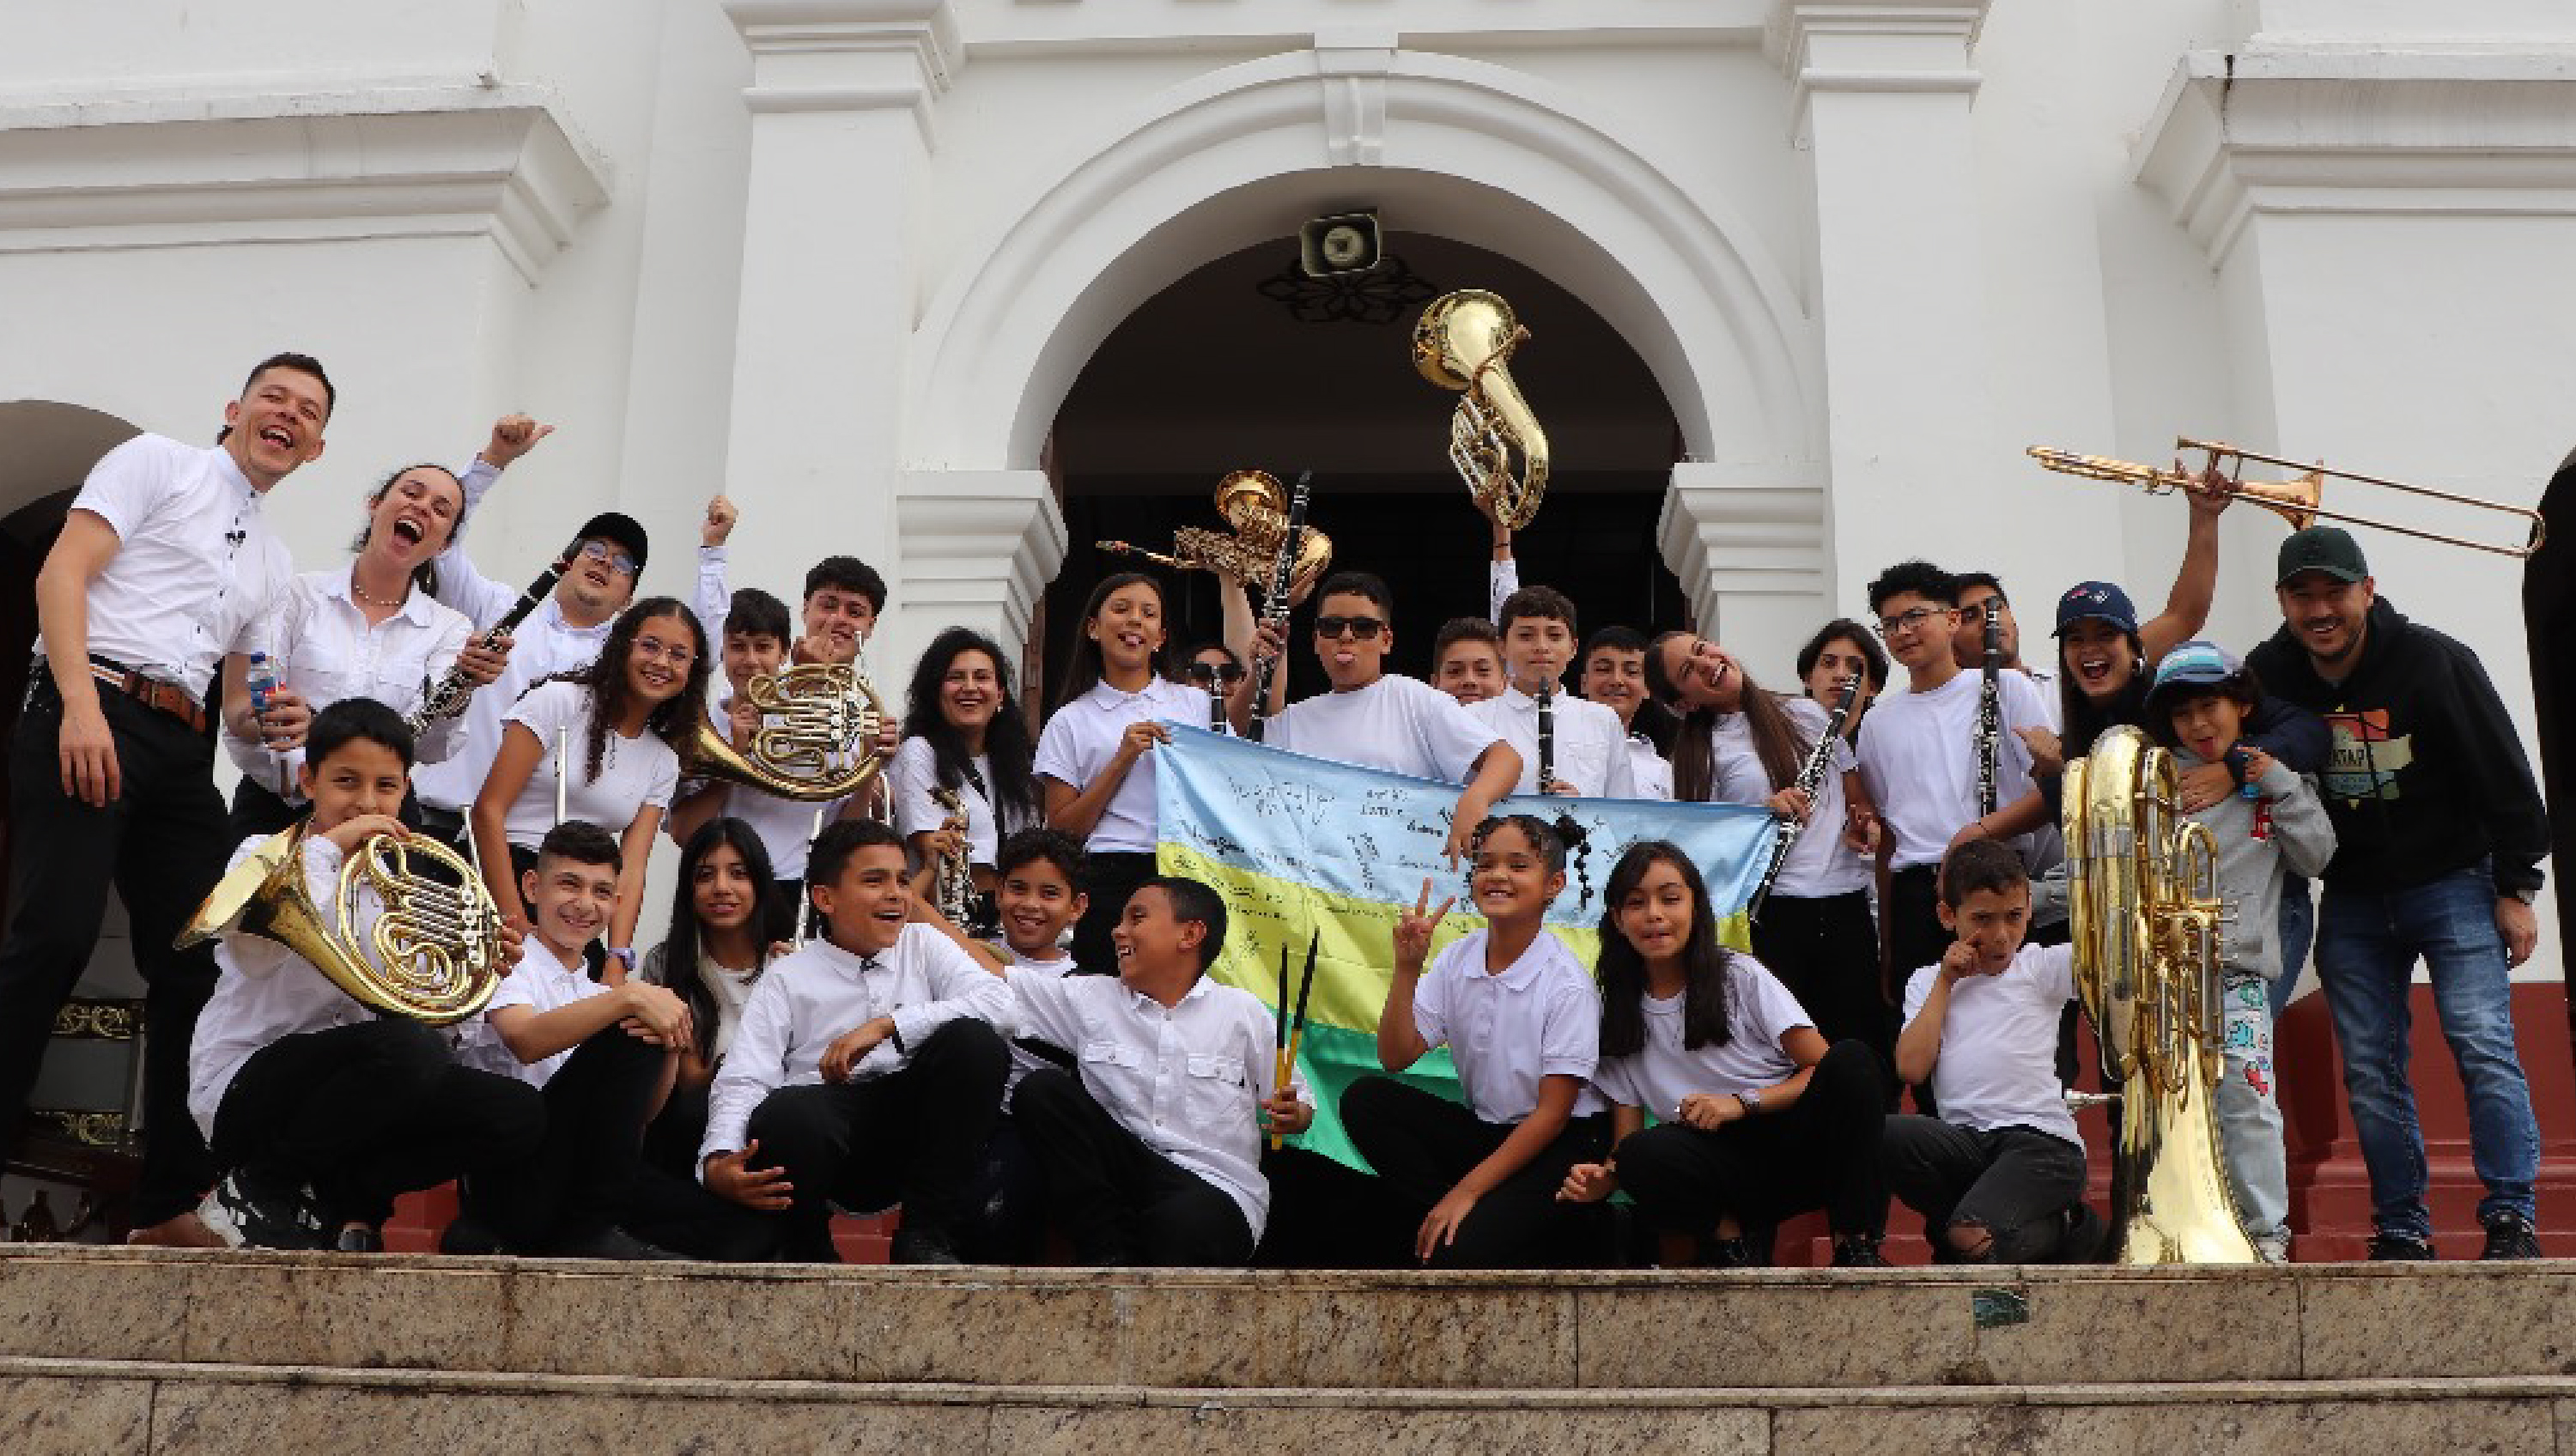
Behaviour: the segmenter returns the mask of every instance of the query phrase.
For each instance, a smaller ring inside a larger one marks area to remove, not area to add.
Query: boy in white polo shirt
[[[1134,892],[1114,930],[1118,977],[1063,977],[1023,966],[1007,973],[1018,1017],[1029,1034],[1077,1051],[1078,1071],[1046,1066],[1020,1079],[1011,1114],[1047,1169],[1049,1206],[1082,1263],[1094,1265],[1221,1266],[1248,1263],[1265,1224],[1270,1191],[1260,1165],[1262,1134],[1303,1132],[1313,1114],[1295,1088],[1277,1089],[1272,1012],[1250,993],[1204,979],[1223,944],[1227,916],[1221,897],[1199,880],[1157,874]]]
[[[1953,848],[1941,866],[1940,920],[1956,936],[1938,963],[1918,969],[1908,982],[1895,1058],[1901,1079],[1934,1086],[1940,1116],[1891,1115],[1883,1127],[1882,1148],[1889,1185],[1898,1198],[1925,1216],[1935,1256],[1950,1263],[2083,1262],[2100,1240],[2100,1221],[2082,1201],[2087,1157],[2055,1067],[2061,1013],[2074,996],[2072,947],[2024,945],[2031,910],[2027,870],[2011,846],[1984,839]]]
[[[1469,707],[1470,715],[1502,736],[1521,757],[1522,766],[1515,793],[1553,793],[1620,798],[1637,797],[1625,729],[1615,711],[1565,691],[1561,678],[1576,654],[1576,608],[1569,598],[1549,587],[1522,587],[1505,600],[1497,617],[1510,684],[1500,696]],[[1553,784],[1540,784],[1539,696],[1548,694]]]
[[[1471,890],[1489,927],[1454,941],[1424,975],[1429,942],[1455,897],[1430,908],[1430,884],[1395,929],[1393,978],[1378,1029],[1379,1060],[1388,1073],[1401,1073],[1438,1046],[1450,1047],[1466,1106],[1386,1076],[1364,1076],[1345,1089],[1339,1105],[1345,1130],[1392,1198],[1420,1217],[1411,1252],[1420,1263],[1466,1268],[1544,1267],[1583,1260],[1573,1246],[1591,1212],[1554,1198],[1574,1164],[1600,1161],[1608,1146],[1605,1105],[1588,1083],[1598,1059],[1601,1006],[1591,973],[1543,923],[1546,905],[1563,889],[1565,849],[1554,828],[1533,816],[1516,815],[1480,824],[1472,848]]]

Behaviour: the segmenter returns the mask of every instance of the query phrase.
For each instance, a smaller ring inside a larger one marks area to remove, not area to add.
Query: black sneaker
[[[217,1185],[211,1198],[224,1221],[238,1234],[243,1247],[288,1250],[318,1250],[333,1246],[309,1188],[244,1168],[231,1171]]]
[[[614,1226],[563,1239],[547,1247],[543,1252],[550,1257],[640,1261],[677,1260],[685,1257],[650,1243]]]
[[[365,1225],[354,1225],[340,1229],[334,1246],[339,1252],[356,1253],[382,1253],[384,1247],[379,1230]]]
[[[2484,1219],[2486,1237],[2480,1260],[2530,1260],[2543,1258],[2533,1225],[2521,1215],[2508,1211],[2500,1211]]]
[[[1832,1266],[1838,1268],[1882,1268],[1889,1267],[1881,1251],[1879,1236],[1863,1234],[1839,1237],[1833,1243]]]
[[[2109,1230],[2104,1222],[2087,1203],[2078,1201],[2063,1214],[2065,1226],[2054,1262],[2065,1264],[2086,1264],[2100,1262]]]
[[[514,1252],[488,1225],[470,1216],[460,1216],[443,1231],[439,1247],[442,1254],[454,1256],[479,1256],[508,1254]]]
[[[2429,1240],[2408,1235],[2394,1234],[2382,1231],[2374,1234],[2369,1243],[2367,1259],[2374,1262],[2428,1262],[2437,1260],[2436,1250]]]
[[[944,1234],[929,1230],[906,1227],[898,1230],[890,1241],[889,1258],[891,1263],[918,1265],[959,1265],[964,1262]]]
[[[1700,1265],[1704,1268],[1729,1269],[1760,1267],[1761,1261],[1751,1242],[1742,1236],[1729,1237],[1709,1236],[1699,1240]]]

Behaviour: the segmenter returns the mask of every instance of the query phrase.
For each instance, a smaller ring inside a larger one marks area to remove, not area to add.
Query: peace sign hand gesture
[[[1400,915],[1393,934],[1394,959],[1399,970],[1418,975],[1425,962],[1434,933],[1455,904],[1455,895],[1443,900],[1436,909],[1430,907],[1431,880],[1426,877],[1416,905]]]

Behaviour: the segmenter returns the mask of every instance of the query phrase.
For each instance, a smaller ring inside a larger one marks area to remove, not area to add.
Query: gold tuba
[[[2109,1244],[2122,1264],[2260,1262],[2235,1203],[2213,1103],[2223,1069],[2218,1030],[2223,923],[2228,913],[2217,896],[2215,846],[2206,826],[2181,817],[2174,761],[2133,726],[2105,730],[2087,757],[2066,765],[2064,796],[2076,988],[2099,1034],[2105,1071],[2120,1079]]]
[[[449,848],[423,835],[372,837],[345,858],[331,907],[315,904],[302,871],[306,826],[298,824],[262,843],[228,872],[177,937],[181,950],[240,930],[287,945],[355,1000],[374,1009],[441,1026],[462,1020],[483,1008],[504,972],[500,914],[477,870]],[[363,893],[373,893],[382,909],[364,936],[356,928]]]
[[[1141,550],[1124,542],[1100,541],[1099,549],[1142,557],[1174,570],[1208,570],[1230,578],[1251,594],[1266,593],[1286,527],[1288,491],[1274,475],[1260,469],[1232,471],[1221,479],[1214,496],[1218,514],[1234,529],[1231,535],[1193,526],[1176,530],[1174,552],[1169,556]],[[1330,566],[1333,550],[1330,538],[1310,525],[1305,529],[1291,579],[1296,589],[1310,587]]]
[[[1503,298],[1485,290],[1465,289],[1435,298],[1419,319],[1412,342],[1416,367],[1429,382],[1462,393],[1451,421],[1449,457],[1473,496],[1506,530],[1523,530],[1540,508],[1549,471],[1549,446],[1544,432],[1507,369],[1508,358],[1529,336]]]
[[[702,714],[684,755],[687,772],[751,787],[791,801],[818,803],[840,798],[864,788],[884,766],[876,741],[886,714],[872,686],[855,664],[808,664],[788,665],[775,673],[753,676],[742,695],[763,717],[747,751],[735,748],[731,735]]]

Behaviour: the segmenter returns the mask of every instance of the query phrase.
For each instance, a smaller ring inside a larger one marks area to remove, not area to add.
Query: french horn
[[[1474,498],[1503,528],[1516,532],[1526,528],[1541,506],[1549,471],[1549,447],[1546,435],[1509,372],[1508,358],[1529,336],[1506,301],[1488,290],[1466,289],[1442,295],[1425,308],[1412,337],[1415,367],[1431,383],[1461,394],[1451,419],[1449,457]]]
[[[284,945],[321,971],[338,989],[370,1008],[442,1027],[482,1010],[504,973],[501,915],[477,871],[455,852],[427,836],[374,835],[345,857],[330,906],[315,903],[302,868],[307,827],[298,824],[258,845],[225,875],[175,940],[182,950],[233,932],[252,933]],[[381,908],[361,934],[359,922],[366,908]]]
[[[742,697],[762,718],[747,747],[736,748],[731,735],[702,713],[684,756],[689,773],[755,788],[783,799],[817,804],[849,795],[867,786],[884,767],[877,740],[886,715],[873,686],[854,663],[808,663],[754,676],[744,687]]]
[[[2219,970],[2227,911],[2216,890],[2216,847],[2208,827],[2183,816],[2174,760],[2133,727],[2120,726],[2097,738],[2088,756],[2065,766],[2064,803],[2076,989],[2100,1037],[2103,1066],[2118,1082],[2109,1248],[2119,1264],[2260,1262],[2235,1202],[2215,1110],[2215,1091],[2223,1075]]]
[[[1274,475],[1260,469],[1233,470],[1221,479],[1213,497],[1219,514],[1233,530],[1231,535],[1197,526],[1176,529],[1173,553],[1167,555],[1146,551],[1120,541],[1100,541],[1098,549],[1141,557],[1174,570],[1206,570],[1226,576],[1251,593],[1266,592],[1286,529],[1288,490]],[[1310,588],[1330,566],[1334,546],[1325,534],[1308,525],[1304,531],[1291,579],[1294,591]]]

